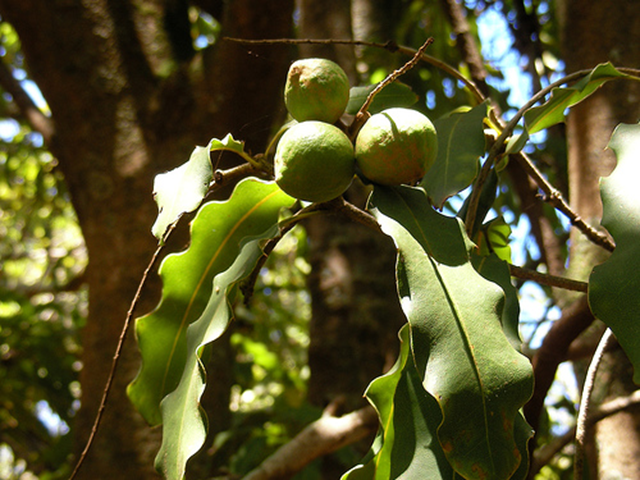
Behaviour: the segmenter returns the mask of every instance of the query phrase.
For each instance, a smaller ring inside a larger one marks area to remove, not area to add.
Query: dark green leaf
[[[408,187],[376,188],[370,200],[371,209],[384,231],[394,239],[404,266],[399,272],[406,277],[403,283],[408,294],[400,300],[411,326],[412,352],[424,388],[439,404],[443,417],[438,430],[438,439],[450,464],[462,476],[469,479],[508,479],[515,473],[527,451],[521,451],[521,442],[517,442],[515,430],[519,410],[531,395],[533,384],[532,370],[529,361],[513,348],[502,329],[502,311],[505,299],[502,289],[479,275],[469,261],[469,251],[472,246],[459,219],[442,217],[430,207],[422,190]]]
[[[366,396],[378,412],[381,427],[371,453],[363,464],[355,467],[341,478],[344,480],[384,480],[402,478],[454,479],[458,477],[449,464],[435,434],[442,418],[437,402],[424,390],[421,380],[411,357],[409,328],[405,327],[400,331],[401,349],[399,357],[395,365],[388,373],[374,380],[367,389]]]
[[[518,291],[511,282],[509,267],[506,261],[494,254],[486,256],[487,255],[472,255],[472,262],[477,271],[486,279],[501,287],[505,295],[505,304],[502,314],[502,327],[509,341],[514,349],[520,352],[522,349],[522,342],[519,332],[519,318],[520,310],[518,296]]]
[[[477,207],[473,230],[470,236],[475,239],[478,232],[480,230],[487,215],[493,207],[497,196],[498,186],[498,175],[495,168],[490,170],[490,171],[482,187]],[[464,221],[466,217],[471,199],[471,195],[468,195],[456,216]]]
[[[405,84],[395,81],[383,88],[374,98],[368,109],[369,113],[374,114],[391,107],[409,107],[415,104],[419,97]],[[368,86],[351,88],[349,102],[346,109],[347,114],[355,115],[363,105],[371,91],[373,91],[377,84]]]
[[[428,193],[434,205],[441,209],[446,199],[469,186],[477,174],[479,160],[485,152],[485,142],[483,121],[487,113],[487,105],[483,103],[465,112],[456,112],[450,115],[439,119],[434,122],[438,136],[438,154],[435,162],[424,178],[421,184]]]
[[[589,302],[594,315],[610,327],[634,366],[634,381],[640,385],[640,193],[637,182],[640,177],[640,124],[630,125],[622,124],[617,127],[608,146],[617,154],[618,163],[612,174],[601,181],[601,192],[604,210],[602,222],[616,241],[616,249],[608,260],[594,268],[589,280]]]
[[[199,206],[207,192],[213,175],[209,154],[209,148],[196,146],[188,161],[175,169],[155,176],[153,192],[159,211],[158,216],[152,228],[152,233],[161,242],[167,228],[183,214],[194,210]]]
[[[163,397],[176,388],[182,374],[187,356],[186,327],[201,315],[210,299],[213,277],[229,268],[240,251],[240,245],[245,237],[261,234],[273,225],[281,208],[292,204],[294,200],[281,192],[275,184],[262,182],[254,179],[246,179],[237,186],[229,200],[224,202],[211,202],[203,206],[193,221],[191,229],[191,244],[187,251],[166,257],[160,268],[160,275],[163,281],[162,299],[154,311],[136,320],[136,333],[143,360],[140,372],[127,390],[131,400],[146,420],[153,425],[161,423],[160,403]]]

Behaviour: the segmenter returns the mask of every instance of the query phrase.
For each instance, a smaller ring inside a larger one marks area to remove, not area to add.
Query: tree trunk
[[[82,406],[74,426],[78,449],[83,447],[93,422],[128,306],[156,242],[149,232],[157,211],[151,195],[154,174],[185,162],[194,146],[231,132],[256,151],[264,145],[278,111],[289,51],[284,47],[250,48],[224,41],[200,54],[193,51],[189,28],[187,2],[152,0],[132,2],[94,1],[0,0],[1,19],[12,23],[20,38],[31,78],[37,83],[48,103],[55,131],[48,146],[57,159],[68,185],[88,249],[89,315],[83,333]],[[139,356],[132,340],[128,341],[96,442],[81,473],[81,478],[156,479],[153,464],[160,432],[148,428],[129,403],[124,390],[139,368]],[[240,0],[226,3],[222,21],[224,34],[235,37],[262,38],[289,36],[291,29],[293,0]],[[139,306],[139,314],[152,309],[156,301],[160,283],[155,277]]]
[[[599,177],[608,175],[616,164],[614,154],[605,148],[617,123],[636,123],[640,115],[640,89],[637,82],[617,81],[604,87],[582,104],[571,110],[567,124],[568,156],[571,206],[588,222],[598,225],[603,212],[599,194]],[[636,66],[640,55],[640,3],[617,0],[594,2],[586,0],[563,0],[559,10],[562,27],[562,43],[568,72],[593,67],[601,62],[610,61],[619,66]],[[596,430],[596,445],[599,452],[599,475],[601,479],[640,479],[640,415],[636,411],[617,414],[598,423]],[[603,401],[619,396],[628,394],[636,388],[631,380],[631,366],[620,350],[607,356],[597,380]],[[602,251],[587,243],[577,235],[572,235],[571,261],[570,272],[574,278],[586,279],[589,273],[588,266],[603,261]],[[595,464],[591,462],[591,478],[595,478]]]

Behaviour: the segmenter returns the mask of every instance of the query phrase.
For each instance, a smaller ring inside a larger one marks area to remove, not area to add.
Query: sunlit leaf
[[[187,355],[181,379],[176,389],[164,398],[161,405],[163,425],[163,441],[156,458],[156,467],[167,480],[179,480],[183,478],[187,462],[202,446],[206,437],[206,416],[200,408],[200,400],[206,384],[206,374],[200,356],[203,347],[217,339],[226,329],[232,317],[230,304],[233,288],[238,282],[249,275],[263,253],[261,246],[261,239],[277,235],[278,229],[274,222],[271,230],[263,233],[260,237],[243,244],[232,265],[225,271],[217,275],[213,282],[213,289],[207,305],[201,316],[187,328]],[[271,220],[275,222],[277,214]]]
[[[604,63],[597,66],[586,76],[569,88],[554,88],[549,99],[543,105],[532,108],[525,113],[525,132],[511,138],[507,147],[506,153],[515,153],[523,147],[530,135],[559,123],[565,122],[565,110],[581,102],[592,94],[607,81],[627,77],[627,75],[619,71],[610,63]]]
[[[616,153],[618,161],[616,168],[610,176],[601,180],[601,193],[604,211],[602,222],[616,242],[616,249],[608,260],[594,268],[589,280],[589,302],[594,315],[610,327],[634,366],[634,381],[640,385],[640,193],[637,183],[640,176],[640,124],[630,125],[622,124],[617,127],[608,146]]]
[[[509,238],[511,233],[511,228],[502,217],[498,217],[484,224],[480,230],[476,242],[482,255],[488,255],[494,252],[502,261],[511,262],[511,251]]]
[[[439,119],[434,122],[438,136],[438,154],[435,162],[424,178],[421,184],[428,193],[434,205],[441,209],[446,199],[469,186],[477,174],[479,161],[485,151],[485,142],[483,121],[487,113],[487,105],[483,103],[467,111],[454,113]]]
[[[217,151],[231,151],[250,161],[250,157],[244,151],[244,144],[234,139],[230,133],[221,140],[213,138],[206,147],[197,146],[193,151],[188,161],[182,165],[168,172],[155,176],[153,194],[159,209],[159,214],[152,228],[152,233],[161,242],[167,228],[185,213],[194,211],[200,204],[207,193],[213,177],[213,170],[210,159],[210,152]]]
[[[451,466],[464,477],[470,479],[508,479],[516,472],[526,451],[521,451],[521,443],[516,440],[515,427],[520,409],[531,395],[533,386],[532,368],[528,360],[512,347],[502,328],[502,314],[505,298],[502,288],[479,275],[469,261],[469,252],[472,246],[459,219],[443,217],[430,207],[422,190],[408,187],[376,188],[370,200],[370,207],[384,231],[393,238],[399,252],[398,282],[402,306],[411,326],[412,354],[424,388],[439,404],[443,417],[437,433],[439,441]]]
[[[210,141],[209,148],[211,152],[218,151],[229,151],[235,153],[246,160],[251,162],[251,157],[244,150],[244,142],[235,140],[231,134],[228,134],[221,140],[215,138]]]
[[[367,111],[372,114],[378,113],[385,109],[393,107],[409,107],[415,104],[418,99],[418,97],[411,89],[408,85],[395,81],[384,87],[374,98]],[[368,86],[356,87],[350,88],[350,95],[348,104],[346,108],[346,113],[355,115],[363,105],[371,91],[373,91],[377,84]]]
[[[161,242],[167,228],[183,214],[194,210],[199,206],[207,192],[213,175],[209,154],[209,148],[197,146],[186,163],[168,172],[157,175],[154,180],[153,194],[159,210],[158,216],[152,228],[152,233]]]
[[[571,87],[553,89],[549,100],[542,105],[531,109],[524,115],[526,128],[530,134],[535,133],[556,124],[564,121],[564,113],[566,109],[576,105],[596,91],[601,86],[608,81],[627,76],[627,75],[619,71],[610,63],[605,63],[597,66],[586,76]]]
[[[262,182],[255,179],[248,179],[238,184],[229,201],[208,203],[201,208],[192,223],[190,247],[184,252],[167,256],[161,266],[159,272],[163,282],[162,300],[154,311],[136,320],[136,333],[143,362],[140,372],[128,389],[128,393],[135,406],[150,424],[155,425],[161,422],[160,403],[163,397],[175,389],[182,375],[187,356],[186,328],[189,324],[199,318],[209,301],[212,290],[212,282],[215,275],[228,269],[240,252],[240,245],[245,237],[262,234],[273,225],[281,208],[292,204],[294,200],[281,192],[275,184]]]

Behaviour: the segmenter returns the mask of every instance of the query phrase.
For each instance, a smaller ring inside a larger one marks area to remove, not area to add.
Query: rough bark
[[[319,2],[312,0],[297,0],[300,12],[299,38],[305,38],[316,39],[320,38],[343,39],[352,39],[352,22],[350,1],[342,0],[330,0]],[[317,56],[332,59],[341,65],[352,82],[356,80],[354,48],[347,45],[304,45],[299,49],[303,57]]]
[[[153,175],[185,161],[195,144],[205,144],[209,138],[231,132],[237,137],[246,139],[250,148],[258,149],[265,142],[278,105],[288,54],[286,48],[247,49],[225,42],[201,56],[194,53],[183,27],[186,17],[167,23],[166,8],[175,7],[171,15],[186,14],[186,2],[143,1],[1,0],[0,15],[14,26],[21,40],[31,78],[38,84],[50,107],[55,130],[48,145],[65,176],[89,252],[87,278],[90,294],[89,316],[83,334],[82,406],[74,426],[79,448],[88,437],[123,320],[138,281],[156,243],[148,231],[157,212],[150,195]],[[138,369],[139,357],[133,342],[129,340],[97,440],[80,477],[135,479],[156,478],[153,465],[159,431],[147,428],[127,400],[124,388]],[[269,2],[242,0],[227,3],[223,15],[225,35],[241,37],[264,38],[290,35],[293,0]],[[152,309],[157,299],[158,283],[156,278],[140,305],[140,312]]]
[[[621,122],[636,123],[640,115],[640,88],[636,82],[616,82],[603,88],[592,97],[571,111],[567,125],[569,184],[571,205],[582,217],[595,225],[599,222],[602,210],[598,187],[599,177],[608,174],[615,165],[613,153],[605,148],[616,125]],[[640,53],[640,3],[621,0],[594,2],[583,0],[566,0],[560,3],[559,15],[561,20],[562,44],[568,72],[592,67],[601,62],[610,61],[617,65],[636,66]],[[625,412],[610,417],[597,424],[596,441],[599,452],[599,478],[640,478],[640,416],[635,412]],[[606,401],[621,395],[626,395],[634,391],[628,362],[619,351],[608,355],[597,384],[602,388],[601,398]],[[572,277],[585,279],[590,265],[603,259],[602,252],[573,235],[570,256]],[[595,478],[593,462],[591,476]]]

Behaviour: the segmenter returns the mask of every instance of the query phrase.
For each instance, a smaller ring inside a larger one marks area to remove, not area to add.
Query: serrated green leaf
[[[167,480],[181,480],[184,476],[187,461],[203,446],[206,435],[206,416],[200,407],[200,400],[206,384],[206,372],[200,358],[202,348],[220,337],[227,327],[232,317],[230,294],[237,283],[249,275],[263,253],[261,240],[276,235],[278,230],[273,217],[273,227],[258,238],[244,244],[232,265],[225,271],[217,275],[213,282],[213,289],[207,305],[201,316],[187,328],[187,357],[178,387],[163,399],[161,405],[163,424],[163,440],[155,462],[156,467]]]
[[[157,175],[154,180],[153,194],[159,210],[158,216],[152,227],[152,233],[158,240],[162,241],[167,228],[183,214],[194,210],[199,206],[207,192],[211,181],[213,173],[209,155],[209,147],[203,147],[197,146],[192,153],[188,161],[175,169],[168,172]]]
[[[368,109],[369,113],[374,114],[391,107],[409,107],[417,103],[418,97],[409,86],[401,82],[395,81],[384,87],[374,98]],[[349,102],[346,108],[346,113],[353,115],[357,114],[369,95],[378,84],[368,86],[352,87],[350,90]]]
[[[493,254],[488,256],[472,255],[472,262],[477,271],[486,279],[500,286],[505,294],[505,305],[501,316],[503,330],[512,347],[518,352],[522,352],[522,341],[519,331],[519,315],[520,311],[518,297],[518,290],[512,285],[508,263]],[[520,410],[516,416],[514,428],[514,436],[518,451],[522,453],[522,460],[517,470],[509,480],[524,480],[528,478],[529,468],[528,443],[534,433],[532,429],[528,424]]]
[[[235,140],[231,134],[227,134],[222,140],[216,139],[215,138],[210,141],[209,148],[211,152],[218,151],[228,151],[233,152],[237,154],[249,162],[253,160],[244,150],[244,142]]]
[[[486,255],[472,254],[472,262],[477,271],[486,279],[498,285],[503,291],[505,295],[505,304],[502,314],[502,328],[513,348],[519,352],[522,352],[522,341],[519,332],[519,316],[520,312],[518,296],[518,291],[511,282],[510,272],[508,263],[494,254]]]
[[[457,112],[434,121],[438,137],[438,154],[435,162],[424,178],[421,183],[437,208],[442,208],[446,199],[469,186],[477,175],[479,158],[485,153],[485,142],[483,121],[487,114],[487,104],[483,103],[465,112]]]
[[[449,464],[435,434],[442,418],[437,402],[424,389],[420,378],[411,357],[409,327],[405,326],[400,332],[401,350],[395,365],[388,373],[372,381],[366,392],[366,396],[378,413],[381,427],[371,453],[363,464],[356,466],[343,476],[341,480],[389,480],[399,478],[421,478],[454,480],[460,478],[453,470]]]
[[[612,330],[634,367],[634,381],[640,385],[640,191],[637,184],[640,174],[640,124],[629,125],[621,124],[615,130],[608,147],[616,153],[618,161],[617,166],[609,177],[603,178],[600,186],[604,212],[602,222],[616,242],[616,248],[608,260],[594,268],[589,280],[588,296],[591,309],[595,316],[607,324]]]
[[[451,466],[466,479],[508,479],[516,472],[527,451],[521,451],[515,430],[519,410],[530,397],[533,386],[532,368],[528,360],[513,349],[502,329],[501,318],[505,299],[502,289],[479,275],[469,261],[469,251],[472,247],[459,220],[442,216],[430,207],[421,189],[406,187],[384,188],[375,187],[369,206],[384,231],[394,239],[404,266],[398,272],[406,277],[403,282],[408,295],[400,300],[411,326],[412,354],[425,390],[437,401],[443,416],[438,432],[438,439]]]
[[[272,226],[281,207],[293,204],[294,200],[279,190],[275,183],[267,183],[253,179],[246,179],[237,185],[230,199],[223,202],[211,202],[203,206],[194,219],[191,228],[191,244],[185,252],[167,256],[160,266],[159,272],[163,282],[162,299],[154,311],[136,320],[136,333],[142,357],[142,368],[128,388],[128,395],[133,403],[150,425],[161,424],[160,403],[163,397],[176,388],[181,377],[187,355],[186,327],[201,315],[211,295],[214,276],[230,267],[239,252],[239,246],[244,237],[260,234]]]
[[[173,170],[157,175],[154,180],[153,194],[159,210],[158,216],[152,228],[152,233],[161,243],[168,227],[182,215],[193,211],[199,206],[207,193],[213,177],[213,170],[210,159],[210,151],[232,151],[248,161],[252,161],[251,157],[244,151],[244,143],[234,139],[230,133],[221,140],[213,138],[206,147],[196,146],[188,161]]]

